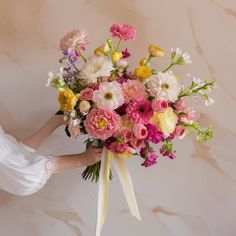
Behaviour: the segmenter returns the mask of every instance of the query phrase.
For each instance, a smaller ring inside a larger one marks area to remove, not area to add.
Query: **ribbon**
[[[96,231],[96,236],[100,236],[103,225],[104,225],[107,213],[108,197],[108,187],[110,170],[113,153],[105,148],[103,148],[101,163],[100,172],[99,172],[98,195],[97,220]],[[117,172],[123,191],[131,213],[136,218],[141,221],[140,213],[139,212],[136,199],[132,182],[129,172],[125,165],[124,158],[114,156],[114,161],[113,163]]]

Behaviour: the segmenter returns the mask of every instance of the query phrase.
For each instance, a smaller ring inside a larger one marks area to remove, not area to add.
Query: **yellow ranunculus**
[[[167,137],[171,134],[170,133],[174,132],[178,119],[177,115],[174,113],[173,109],[169,107],[163,112],[154,112],[154,114],[150,121],[150,123],[151,123],[157,127],[158,129],[164,133],[165,137]]]
[[[116,62],[122,58],[122,53],[117,51],[116,51],[112,52],[112,53],[111,57],[113,62]]]
[[[139,78],[144,80],[145,79],[151,76],[152,74],[152,73],[151,69],[147,66],[146,66],[142,65],[144,66],[139,66],[135,69],[134,74],[139,77]]]
[[[95,49],[94,54],[95,56],[99,56],[102,55],[102,52],[100,48],[96,48],[98,49]]]
[[[163,49],[162,49],[159,47],[155,45],[150,45],[148,49],[150,54],[151,54],[152,57],[163,57],[164,55],[164,53]]]
[[[65,90],[60,92],[58,98],[59,104],[60,102],[61,110],[64,111],[69,111],[73,110],[73,109],[75,106],[77,102],[77,99],[72,90],[68,89]]]

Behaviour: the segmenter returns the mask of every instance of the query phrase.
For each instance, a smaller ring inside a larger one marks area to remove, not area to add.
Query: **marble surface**
[[[136,27],[138,31],[138,38],[133,44],[128,43],[131,52],[137,53],[133,56],[133,65],[145,54],[147,45],[151,43],[159,44],[167,51],[172,47],[180,46],[190,53],[194,63],[186,68],[180,67],[176,71],[182,79],[186,80],[185,74],[189,72],[203,79],[216,79],[220,86],[214,93],[216,104],[206,110],[203,104],[198,104],[196,108],[200,111],[202,123],[212,123],[216,133],[215,139],[206,144],[199,144],[190,137],[175,143],[178,151],[176,160],[161,159],[156,167],[149,169],[140,168],[140,160],[128,160],[127,164],[131,172],[143,221],[140,223],[130,216],[116,176],[110,186],[110,193],[108,217],[103,230],[103,236],[133,235],[138,236],[148,235],[175,236],[236,236],[236,202],[236,164],[234,148],[236,141],[236,128],[235,121],[236,109],[235,80],[234,76],[236,52],[236,4],[235,0],[132,0],[128,1],[90,0],[20,0],[0,0],[0,70],[1,74],[0,101],[0,117],[2,126],[17,137],[24,137],[38,127],[56,110],[56,93],[45,87],[45,78],[49,70],[57,71],[59,58],[58,41],[66,31],[76,28],[86,28],[89,34],[91,50],[108,36],[109,25],[116,22],[126,22]],[[97,185],[81,180],[82,168],[61,174],[50,179],[45,188],[32,196],[24,197],[16,197],[0,191],[0,235],[9,236],[47,236],[51,235],[64,236],[94,236],[97,198]],[[68,151],[79,152],[84,148],[82,140],[72,141],[64,137],[63,129],[58,129],[43,146],[41,151],[48,154],[67,153]],[[162,69],[169,58],[155,64]]]

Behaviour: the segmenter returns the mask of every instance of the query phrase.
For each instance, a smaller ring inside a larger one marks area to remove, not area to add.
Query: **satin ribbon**
[[[117,172],[123,191],[131,213],[134,217],[141,221],[140,213],[139,212],[136,199],[132,182],[129,172],[125,165],[124,159],[120,157],[113,156],[113,155],[112,152],[105,148],[103,148],[101,163],[100,172],[99,172],[98,195],[97,220],[96,231],[96,236],[100,236],[103,225],[104,225],[107,213],[108,197],[108,189],[109,177],[111,165],[112,157],[113,157],[114,161],[113,163]]]

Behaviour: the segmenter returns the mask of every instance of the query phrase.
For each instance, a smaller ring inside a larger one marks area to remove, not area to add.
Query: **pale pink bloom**
[[[95,108],[90,111],[85,120],[84,123],[85,128],[89,135],[96,139],[106,140],[106,139],[110,137],[119,129],[120,125],[120,116],[112,110],[108,110],[98,109]]]
[[[136,80],[128,80],[128,81],[123,83],[122,86],[122,88],[124,96],[126,102],[130,102],[128,101],[133,100],[139,97],[145,97],[147,96],[144,85],[138,81]]]
[[[130,145],[134,148],[138,148],[136,149],[142,148],[146,147],[145,146],[144,140],[138,139],[136,137],[132,137],[134,138],[130,141]]]
[[[72,138],[75,138],[79,136],[80,134],[80,129],[79,120],[77,119],[70,119],[69,122],[68,126],[68,130]]]
[[[80,93],[80,94],[79,98],[83,100],[92,100],[93,94],[93,89],[89,88],[87,88],[83,89]]]
[[[175,105],[177,110],[180,111],[185,109],[186,105],[185,101],[182,99],[183,100],[179,100],[176,104],[177,105]]]
[[[113,24],[110,29],[111,34],[112,32],[112,37],[117,37],[119,38],[127,41],[128,40],[135,40],[136,36],[136,32],[135,28],[129,25],[125,24]]]
[[[133,136],[131,131],[128,129],[124,129],[120,132],[120,136],[122,137],[124,142],[126,143],[132,140]]]
[[[193,108],[189,108],[188,113],[187,111],[184,115],[183,113],[179,118],[179,121],[182,122],[193,123],[193,120],[195,116],[196,112],[197,111],[193,110]]]
[[[129,145],[126,143],[122,143],[114,142],[109,145],[109,149],[114,153],[121,154],[127,151],[128,151]]]
[[[128,63],[127,60],[123,59],[121,59],[116,62],[117,67],[123,67],[123,68],[127,67]]]
[[[88,44],[87,35],[86,31],[84,30],[74,30],[69,32],[65,35],[64,35],[60,42],[60,49],[63,51],[65,51],[70,48],[75,49],[77,47],[79,47],[81,49],[85,49],[86,44]]]
[[[174,136],[178,137],[179,139],[183,139],[186,133],[186,128],[182,126],[176,126],[176,128],[174,132]]]
[[[133,127],[133,132],[134,136],[138,139],[144,139],[148,136],[148,132],[146,126],[145,126],[142,124],[134,124]]]
[[[91,106],[89,102],[85,100],[82,100],[79,104],[79,108],[80,112],[84,113],[82,112],[88,112],[90,110]]]
[[[156,99],[152,100],[152,109],[157,112],[163,112],[169,107],[168,102],[164,99]]]

